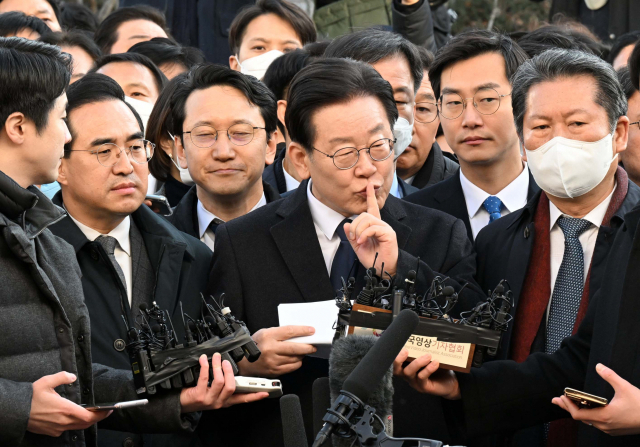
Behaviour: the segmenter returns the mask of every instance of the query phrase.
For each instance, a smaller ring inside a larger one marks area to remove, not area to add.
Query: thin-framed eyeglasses
[[[105,143],[91,149],[81,150],[71,150],[68,152],[78,151],[94,153],[98,161],[102,166],[111,167],[117,164],[123,151],[126,152],[129,159],[139,164],[145,164],[149,162],[154,154],[155,144],[143,139],[130,141],[124,150],[114,143]]]
[[[501,99],[511,95],[511,92],[507,94],[502,95],[492,88],[482,88],[477,91],[472,98],[462,98],[458,93],[446,93],[441,96],[438,104],[440,115],[447,119],[455,119],[461,116],[465,110],[467,101],[472,99],[474,106],[479,113],[483,115],[490,115],[496,113],[500,106]]]
[[[253,139],[255,134],[255,130],[260,129],[267,130],[263,127],[255,127],[245,123],[239,123],[231,126],[225,130],[218,130],[210,126],[204,125],[195,127],[189,131],[182,132],[185,134],[189,134],[192,142],[196,147],[205,148],[209,148],[217,141],[219,132],[226,132],[227,136],[232,143],[237,146],[243,146],[249,144]]]
[[[638,122],[633,122],[629,124],[630,127],[635,125],[640,131],[640,121],[636,121]]]
[[[437,103],[433,102],[418,102],[415,106],[415,110],[414,114],[415,120],[421,123],[425,124],[433,122],[438,116],[438,107]]]
[[[353,147],[347,147],[337,150],[333,155],[327,154],[313,147],[312,149],[332,159],[335,166],[341,170],[347,170],[352,168],[358,163],[361,150],[362,151],[366,151],[373,161],[383,161],[389,158],[393,152],[393,149],[396,139],[383,138],[375,141],[368,147],[360,149]]]

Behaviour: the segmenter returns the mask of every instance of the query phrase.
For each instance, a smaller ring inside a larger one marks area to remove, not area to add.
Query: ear
[[[68,161],[68,159],[64,158],[62,158],[58,170],[58,176],[57,180],[59,184],[66,186],[68,186],[68,182],[66,179],[66,173]]]
[[[13,144],[19,145],[24,143],[26,136],[26,131],[27,119],[22,112],[13,112],[7,119],[4,126],[4,129],[8,137]]]
[[[159,145],[161,150],[169,156],[169,158],[173,158],[173,145],[172,147],[173,142],[168,138],[164,138],[160,140]]]
[[[240,71],[240,65],[236,55],[233,55],[229,56],[229,66],[232,70],[236,71]]]
[[[182,138],[178,136],[174,136],[174,142],[177,154],[178,159],[178,163],[180,167],[184,169],[188,168],[188,163],[187,161],[186,152],[182,143]]]
[[[271,165],[274,161],[276,156],[277,148],[277,131],[274,131],[271,135],[270,139],[267,143],[265,161],[266,165]]]
[[[311,161],[309,156],[306,150],[299,144],[295,142],[291,142],[287,148],[288,154],[287,154],[289,159],[294,166],[301,178],[305,179],[310,177],[310,171],[309,166]]]
[[[623,116],[618,119],[614,133],[613,137],[614,155],[620,153],[626,149],[627,147],[629,128],[629,120],[627,116]]]
[[[277,117],[280,122],[284,125],[285,121],[285,116],[287,105],[287,101],[285,100],[279,100],[277,103]],[[286,127],[285,125],[285,129],[286,131]]]

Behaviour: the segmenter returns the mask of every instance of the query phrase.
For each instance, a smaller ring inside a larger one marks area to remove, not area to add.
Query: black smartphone
[[[169,203],[166,197],[159,195],[147,195],[145,199],[151,201],[152,205],[152,209],[156,212],[164,216],[170,216],[173,212]]]
[[[109,403],[99,404],[92,406],[80,405],[87,410],[95,412],[98,411],[105,411],[121,409],[147,405],[149,400],[145,399],[140,399],[142,400],[137,400],[121,402]]]

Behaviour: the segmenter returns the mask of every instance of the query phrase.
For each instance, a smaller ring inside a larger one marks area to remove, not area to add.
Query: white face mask
[[[125,96],[125,101],[133,107],[136,111],[140,117],[144,126],[145,132],[146,130],[148,121],[151,113],[153,109],[154,105],[131,97]]]
[[[240,63],[238,56],[235,56],[241,69],[241,73],[253,76],[260,80],[263,78],[268,68],[273,61],[284,54],[283,52],[276,50],[271,50],[269,52],[247,59]]]
[[[182,168],[179,163],[177,159],[177,155],[172,155],[170,158],[172,162],[176,167],[179,170],[181,182],[185,184],[190,186],[195,184],[195,183],[189,173],[188,168]],[[175,140],[173,135],[169,131],[168,133],[172,140],[175,148]],[[175,149],[174,147],[174,151],[176,151]]]
[[[396,142],[394,146],[394,156],[396,160],[406,149],[410,144],[412,140],[413,124],[408,122],[405,118],[399,117],[395,123],[393,131]]]
[[[582,196],[596,187],[605,177],[613,161],[617,158],[617,153],[612,159],[613,148],[612,143],[614,134],[610,134],[597,142],[585,142],[559,137],[555,137],[535,150],[531,151],[525,148],[528,165],[535,180],[542,190],[553,196],[560,198],[573,198]]]

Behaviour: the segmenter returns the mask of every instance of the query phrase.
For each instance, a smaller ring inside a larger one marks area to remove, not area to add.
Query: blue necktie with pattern
[[[501,213],[502,203],[498,197],[494,196],[489,196],[482,204],[485,210],[489,213],[490,217],[489,223],[493,222],[501,217]]]
[[[346,236],[344,229],[344,224],[352,220],[347,218],[342,221],[338,226],[335,233],[340,237],[340,245],[334,257],[331,267],[330,278],[333,289],[336,291],[342,288],[342,284],[341,279],[344,278],[347,282],[351,271],[351,270],[356,259],[356,255],[351,245]]]

